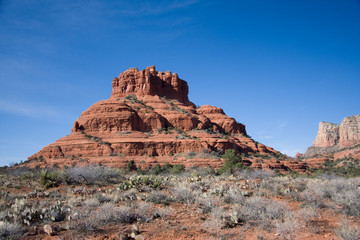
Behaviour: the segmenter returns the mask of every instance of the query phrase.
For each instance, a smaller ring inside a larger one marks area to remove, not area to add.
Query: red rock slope
[[[156,71],[154,65],[140,71],[136,68],[130,68],[112,81],[112,94],[110,98],[96,103],[88,109],[75,121],[71,134],[58,140],[42,149],[37,153],[29,157],[27,164],[34,166],[39,164],[42,166],[55,164],[62,165],[100,163],[112,166],[122,166],[129,160],[134,160],[145,167],[154,164],[167,162],[201,166],[211,165],[215,167],[221,166],[222,160],[215,157],[215,152],[233,149],[247,156],[247,163],[257,168],[281,168],[304,169],[303,165],[295,161],[290,163],[282,162],[274,158],[275,155],[284,157],[280,153],[269,147],[254,141],[246,134],[245,126],[234,119],[227,116],[221,108],[205,105],[198,108],[188,99],[188,86],[186,82],[180,79],[176,73]]]

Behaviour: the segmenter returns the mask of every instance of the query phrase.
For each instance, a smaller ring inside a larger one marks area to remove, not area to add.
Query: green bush
[[[175,164],[170,170],[170,174],[180,174],[184,172],[185,170],[185,166],[180,164]]]
[[[155,166],[151,168],[150,173],[156,175],[167,173],[169,173],[169,172],[172,167],[173,166],[168,163],[164,164],[166,165],[161,166],[160,164],[156,164]]]
[[[233,170],[244,168],[244,167],[241,156],[240,154],[236,154],[234,149],[228,149],[222,157],[225,161],[222,166],[218,171],[219,174],[231,174],[235,171]]]
[[[58,171],[50,172],[46,169],[45,169],[41,171],[39,178],[39,183],[46,189],[54,187],[59,186],[63,179],[61,175],[61,172]]]
[[[133,160],[129,161],[126,165],[126,167],[127,171],[131,172],[132,171],[136,171],[137,169],[137,167],[134,161],[135,160]]]
[[[137,96],[133,94],[129,94],[131,95],[127,95],[125,98],[125,99],[130,100],[137,100]]]

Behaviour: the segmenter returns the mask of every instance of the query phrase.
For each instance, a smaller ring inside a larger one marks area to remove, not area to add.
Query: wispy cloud
[[[185,8],[189,7],[199,2],[199,0],[189,0],[187,1],[164,1],[158,4],[155,4],[151,2],[147,1],[143,1],[138,5],[131,4],[131,6],[130,7],[125,5],[125,6],[121,3],[123,5],[119,5],[120,9],[118,12],[125,15],[132,16],[139,16],[156,15],[165,13]]]
[[[40,118],[56,118],[61,117],[62,119],[65,118],[72,118],[72,116],[71,115],[59,110],[52,106],[44,105],[38,105],[21,102],[14,102],[6,100],[1,100],[0,98],[0,111],[13,114],[27,117]]]
[[[280,122],[279,122],[277,126],[278,129],[284,129],[288,124],[289,123],[285,120]]]

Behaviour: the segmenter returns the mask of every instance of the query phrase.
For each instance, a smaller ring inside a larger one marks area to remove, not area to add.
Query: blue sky
[[[208,104],[223,108],[226,113],[246,125],[248,133],[256,140],[292,156],[298,151],[304,152],[316,137],[319,120],[340,123],[344,117],[360,114],[360,0],[316,0],[290,1],[286,0],[220,1],[191,0],[177,1],[40,1],[33,0],[12,1],[0,0],[0,166],[23,160],[46,145],[70,133],[74,121],[93,103],[110,97],[112,79],[130,67],[144,68],[154,64],[158,70],[177,72],[181,78],[187,81],[190,89],[189,99],[198,105]]]

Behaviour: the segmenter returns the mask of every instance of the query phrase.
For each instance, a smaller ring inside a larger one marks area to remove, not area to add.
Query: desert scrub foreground
[[[39,239],[47,237],[57,239],[228,239],[359,239],[360,193],[360,178],[348,178],[331,175],[321,175],[314,177],[291,175],[278,175],[271,171],[256,171],[240,167],[229,171],[222,170],[222,175],[210,168],[196,168],[186,169],[181,165],[157,165],[146,171],[137,169],[130,161],[126,169],[117,169],[100,166],[72,167],[65,169],[52,168],[44,169],[31,169],[23,167],[9,169],[1,168],[0,189],[0,239]]]

